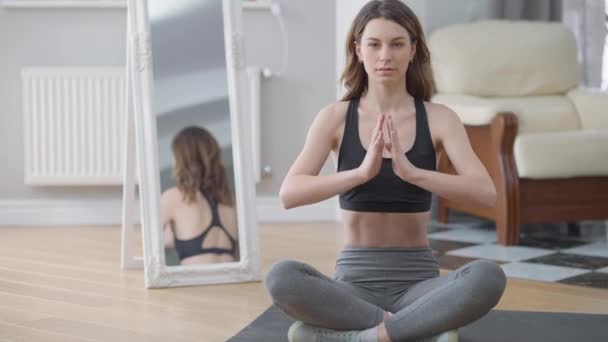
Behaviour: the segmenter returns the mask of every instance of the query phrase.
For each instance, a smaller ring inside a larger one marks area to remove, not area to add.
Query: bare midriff
[[[344,223],[344,245],[364,247],[427,247],[429,244],[427,238],[427,227],[430,217],[430,212],[414,213],[393,213],[371,212],[359,212],[342,210],[342,216]]]

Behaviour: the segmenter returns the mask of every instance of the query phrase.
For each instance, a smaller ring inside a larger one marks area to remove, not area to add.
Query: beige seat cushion
[[[601,129],[608,130],[608,94],[607,92],[596,89],[577,88],[567,93],[568,98],[572,101],[580,117],[582,129]]]
[[[432,102],[444,104],[456,112],[464,124],[470,125],[484,125],[489,123],[498,111],[513,111],[518,118],[518,134],[522,134],[538,132],[552,132],[577,130],[581,128],[576,110],[570,100],[564,96],[507,97],[494,98],[465,95],[437,94],[432,98]]]
[[[608,130],[582,130],[573,132],[558,132],[531,134],[518,136],[515,141],[514,148],[514,155],[519,175],[522,178],[544,179],[549,178],[565,178],[581,176],[608,176]]]
[[[431,52],[431,62],[438,92],[482,96],[525,96],[564,93],[578,84],[579,74],[575,39],[573,35],[563,24],[557,23],[522,21],[489,20],[447,26],[434,31],[429,40],[429,48]]]

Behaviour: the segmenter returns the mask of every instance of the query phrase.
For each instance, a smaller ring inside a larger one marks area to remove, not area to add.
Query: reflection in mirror
[[[156,118],[161,197],[161,227],[164,237],[166,265],[189,265],[239,261],[238,233],[229,103],[224,40],[224,27],[222,11],[222,1],[164,0],[148,0],[153,67],[154,111]]]

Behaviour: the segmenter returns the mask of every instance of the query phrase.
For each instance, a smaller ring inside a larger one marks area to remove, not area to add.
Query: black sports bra
[[[228,232],[221,223],[218,208],[218,203],[201,191],[203,195],[208,202],[210,206],[212,214],[212,221],[204,231],[199,235],[191,239],[185,240],[180,240],[176,237],[174,223],[175,222],[171,221],[171,228],[173,232],[175,241],[175,248],[180,259],[181,260],[192,256],[210,253],[217,254],[230,254],[236,258],[237,246],[237,242]],[[218,227],[223,230],[230,240],[231,245],[231,249],[221,248],[202,248],[202,244],[208,233],[214,227]]]
[[[423,212],[430,210],[431,192],[400,179],[394,172],[392,168],[392,160],[384,157],[379,174],[367,182],[359,185],[345,192],[339,194],[339,202],[342,209],[365,212],[400,212],[404,213]],[[337,171],[342,171],[357,168],[362,162],[366,153],[360,139],[358,126],[359,116],[358,110],[359,102],[358,98],[350,101],[347,112],[343,137],[339,152]],[[419,168],[430,170],[436,170],[436,156],[428,124],[424,102],[420,99],[414,99],[416,114],[416,134],[413,146],[405,154],[412,164]]]

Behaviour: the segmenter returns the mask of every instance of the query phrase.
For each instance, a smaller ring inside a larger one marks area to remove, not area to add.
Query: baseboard
[[[121,225],[122,219],[122,200],[0,200],[0,226],[45,226],[68,225]],[[340,211],[336,200],[330,200],[311,205],[289,209],[284,209],[281,205],[278,197],[265,196],[267,197],[259,197],[256,201],[257,216],[260,223],[301,222],[341,222]],[[448,226],[454,228],[463,226],[456,224],[443,224],[431,218],[430,224],[438,226]],[[134,223],[139,225],[139,206],[137,202],[134,207]],[[608,220],[606,224],[608,229]]]
[[[122,200],[117,200],[109,199],[107,200],[0,200],[0,226],[45,226],[68,225],[121,225],[122,219]],[[134,220],[137,225],[140,222],[139,217],[139,204],[137,203],[134,208]]]
[[[121,225],[122,219],[122,199],[109,199],[107,200],[0,200],[0,226],[46,226],[69,225]],[[279,197],[259,197],[256,201],[257,216],[260,223],[333,221],[337,220],[336,214],[337,202],[331,200],[311,205],[286,210],[281,206]],[[139,224],[139,202],[134,205],[134,223]]]

